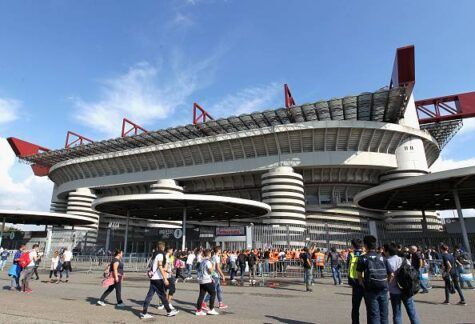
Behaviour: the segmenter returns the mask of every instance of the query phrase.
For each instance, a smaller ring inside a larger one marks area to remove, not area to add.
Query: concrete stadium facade
[[[302,246],[309,240],[342,246],[348,243],[349,234],[375,233],[377,227],[390,231],[423,231],[420,211],[395,211],[388,213],[357,208],[352,199],[357,193],[386,181],[425,174],[438,157],[446,139],[419,126],[412,90],[413,83],[400,81],[387,88],[369,93],[231,117],[114,139],[28,156],[23,160],[50,168],[47,175],[55,183],[50,211],[77,214],[94,219],[94,225],[80,229],[90,232],[87,244],[101,246],[112,221],[124,225],[124,218],[97,213],[91,206],[93,199],[117,195],[150,193],[157,189],[157,182],[173,181],[187,194],[210,194],[241,198],[264,202],[271,206],[272,210],[268,215],[251,219],[231,220],[227,223],[213,221],[189,222],[197,227],[206,227],[233,225],[253,226],[255,245],[260,246]],[[153,220],[133,220],[131,224],[137,231],[136,240],[141,241],[141,235],[153,227],[175,228],[181,223],[158,218]],[[426,212],[426,231],[441,231],[441,225],[436,212]],[[140,242],[135,248],[136,252],[149,250],[148,242]],[[326,240],[320,238],[326,233]]]

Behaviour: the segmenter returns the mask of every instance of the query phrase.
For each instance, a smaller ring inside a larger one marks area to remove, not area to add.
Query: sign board
[[[118,229],[120,224],[118,223],[120,222],[109,222],[108,227],[109,228],[114,229]]]
[[[178,239],[182,238],[183,234],[183,230],[178,228],[179,229],[175,229],[173,234],[176,239]]]
[[[216,236],[245,236],[246,234],[245,227],[216,227],[215,232]]]
[[[13,240],[15,237],[15,232],[10,232],[9,236],[10,240]]]

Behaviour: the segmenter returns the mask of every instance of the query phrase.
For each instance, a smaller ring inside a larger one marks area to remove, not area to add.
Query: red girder
[[[286,108],[290,108],[291,106],[295,106],[296,104],[293,98],[289,88],[287,84],[284,84],[284,88],[285,104]]]
[[[18,138],[11,137],[6,139],[17,157],[24,157],[32,155],[43,152],[49,151],[49,149],[35,144],[18,139]],[[49,166],[44,166],[36,164],[31,165],[33,172],[36,176],[44,176],[48,175],[49,171]]]
[[[203,123],[207,121],[207,119],[213,120],[213,118],[200,106],[196,103],[194,103],[193,106],[193,124],[195,125],[201,122],[203,122]],[[197,111],[198,109],[199,113],[198,115]]]
[[[441,97],[419,100],[415,102],[417,112],[420,124],[425,124],[444,121],[452,120],[475,117],[475,92],[470,92],[459,94]]]
[[[128,136],[133,130],[133,135],[138,135],[140,130],[142,133],[146,133],[148,131],[147,130],[135,123],[131,121],[126,118],[123,118],[122,128],[121,137],[123,137]],[[126,129],[126,125],[132,126],[127,130]]]
[[[389,87],[390,89],[394,87],[404,86],[408,89],[407,93],[409,97],[415,84],[415,49],[413,44],[408,46],[397,48],[395,59],[394,61],[392,74]]]
[[[67,132],[67,133],[65,145],[65,148],[70,148],[74,146],[81,145],[83,145],[85,141],[86,142],[93,143],[93,140],[87,138],[74,132],[70,131]]]

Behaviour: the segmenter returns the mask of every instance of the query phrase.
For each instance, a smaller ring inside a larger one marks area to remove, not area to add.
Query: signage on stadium
[[[218,236],[245,236],[245,227],[216,227],[215,232],[217,237]]]

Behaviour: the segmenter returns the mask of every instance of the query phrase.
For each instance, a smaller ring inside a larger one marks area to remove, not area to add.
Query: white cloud
[[[209,112],[214,112],[221,117],[227,117],[231,115],[239,115],[241,114],[264,110],[268,108],[275,108],[275,106],[278,101],[278,96],[283,93],[282,86],[276,83],[272,83],[267,85],[246,88],[234,94],[226,96],[206,109]]]
[[[125,117],[144,126],[149,125],[158,120],[167,118],[174,112],[176,108],[187,103],[191,106],[190,96],[197,90],[209,84],[214,74],[216,60],[221,56],[224,48],[220,48],[212,55],[204,60],[197,62],[190,62],[178,53],[174,53],[167,65],[167,69],[162,69],[157,65],[145,62],[134,65],[124,74],[101,82],[102,86],[99,101],[86,101],[80,98],[72,98],[76,109],[75,118],[83,124],[111,137],[119,136],[121,120]]]
[[[21,102],[17,100],[8,98],[0,98],[0,124],[4,124],[15,120],[18,118],[18,110],[19,110],[21,106]]]
[[[435,172],[447,170],[451,169],[467,167],[471,166],[475,166],[475,158],[473,158],[462,160],[445,159],[441,156],[430,168],[431,172]]]
[[[0,171],[0,209],[22,209],[31,210],[48,211],[50,203],[53,186],[52,182],[46,177],[37,177],[32,174],[29,166],[20,164],[15,160],[15,156],[8,143],[5,138],[0,138]],[[29,168],[29,175],[23,178],[12,175],[22,173],[20,168]]]

